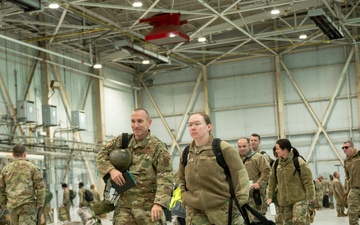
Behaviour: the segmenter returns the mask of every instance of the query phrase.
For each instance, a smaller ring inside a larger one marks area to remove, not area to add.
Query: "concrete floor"
[[[323,210],[319,211],[317,211],[316,216],[314,221],[315,222],[310,225],[347,225],[348,223],[348,218],[346,217],[337,217],[337,214],[335,209],[331,209],[325,208]],[[112,213],[111,213],[107,215],[107,218],[102,219],[102,225],[112,225],[111,217],[112,219]],[[80,219],[77,214],[76,216],[76,211],[72,211],[72,215],[73,221],[76,220],[80,221]],[[272,216],[268,213],[266,218],[273,220],[274,222],[274,217]],[[167,221],[167,225],[172,225],[172,223]],[[62,224],[59,222],[54,224]]]
[[[316,215],[314,221],[315,222],[310,225],[347,225],[348,223],[348,218],[346,217],[337,217],[337,214],[335,209],[331,209],[325,208],[323,210],[319,211],[316,212]],[[110,221],[112,217],[107,216],[109,217],[105,219],[102,219],[102,224],[105,225],[112,225],[111,221]],[[267,217],[267,218],[273,220],[274,222],[274,216],[271,216],[268,212]],[[171,221],[166,224],[168,225],[172,225]]]

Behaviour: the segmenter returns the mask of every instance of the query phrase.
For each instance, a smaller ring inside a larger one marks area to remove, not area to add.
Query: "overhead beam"
[[[241,27],[239,26],[231,20],[229,19],[225,16],[220,13],[212,7],[206,2],[203,0],[198,0],[199,4],[200,3],[210,10],[225,21],[233,27],[235,28],[257,43],[266,49],[270,52],[275,55],[277,55],[277,53],[275,52],[267,46],[255,38],[251,35],[245,30]]]

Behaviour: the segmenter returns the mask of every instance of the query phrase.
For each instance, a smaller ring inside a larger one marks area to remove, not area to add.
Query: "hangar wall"
[[[22,143],[27,146],[28,154],[45,155],[45,159],[33,161],[43,170],[44,178],[60,203],[62,196],[57,196],[58,190],[61,190],[61,182],[70,183],[76,189],[78,183],[82,181],[88,186],[92,183],[99,184],[98,180],[100,179],[95,163],[95,158],[98,147],[98,143],[96,121],[99,116],[95,107],[95,100],[99,93],[94,89],[98,73],[85,64],[76,62],[50,54],[46,55],[40,54],[37,50],[5,40],[0,40],[0,150],[10,152],[13,144]],[[133,75],[111,67],[105,67],[102,71],[102,75],[104,98],[104,121],[106,129],[106,141],[119,133],[121,128],[125,126],[129,132],[129,116],[134,107],[134,91],[130,88],[133,83]],[[17,121],[16,104],[17,100],[25,100],[34,102],[35,122],[27,123]],[[50,127],[43,126],[43,119],[42,106],[44,101],[51,105],[56,106],[57,117],[55,125]],[[86,130],[82,131],[77,130],[71,122],[67,113],[74,110],[84,110],[86,117]],[[86,57],[73,53],[65,52],[60,49],[53,49],[49,47],[49,50],[79,61],[90,61]],[[61,81],[63,89],[57,88],[53,90],[49,87],[51,80]],[[0,159],[2,167],[7,163],[7,159]],[[7,34],[9,38],[13,34]],[[52,202],[56,208],[56,202]],[[22,39],[13,35],[17,39]]]
[[[276,64],[275,57],[256,58],[238,62],[211,65],[206,68],[208,80],[210,113],[214,127],[213,131],[214,135],[228,141],[235,147],[237,138],[244,136],[249,137],[251,133],[259,133],[262,137],[261,149],[267,151],[272,157],[272,148],[280,135],[278,103],[280,104],[278,96],[282,94],[284,111],[283,118],[285,135],[309,162],[315,176],[320,175],[328,176],[330,172],[339,170],[344,178],[339,155],[343,160],[345,156],[341,149],[344,140],[353,140],[356,148],[359,144],[359,123],[358,102],[356,90],[356,72],[352,48],[338,48],[320,48],[313,51],[300,52],[282,55],[280,59],[281,67],[281,93],[277,93]],[[202,72],[198,67],[183,71],[152,75],[155,84],[148,87],[150,93],[155,100],[160,111],[164,116],[175,137],[179,132],[179,142],[182,148],[191,141],[187,128],[179,130],[181,120],[194,90],[197,76]],[[167,143],[171,143],[172,139],[158,115],[157,111],[146,92],[143,92],[143,104],[155,118],[152,127],[153,133],[160,136]],[[205,111],[204,81],[196,91],[195,101],[191,108],[191,112]],[[178,151],[174,147],[174,170],[178,165]],[[319,127],[319,122],[324,127],[325,133]]]
[[[280,57],[277,64],[277,57],[265,57],[210,65],[205,67],[193,67],[182,70],[153,74],[144,74],[144,80],[153,80],[140,90],[141,106],[147,109],[153,118],[152,133],[158,136],[168,145],[174,159],[174,170],[177,170],[179,153],[173,138],[177,139],[182,149],[192,140],[186,128],[187,113],[204,111],[208,105],[214,126],[214,135],[228,141],[235,147],[237,138],[256,132],[262,136],[262,149],[272,155],[271,150],[282,131],[308,160],[315,175],[325,175],[329,171],[339,170],[344,175],[340,165],[344,155],[341,149],[342,142],[349,139],[355,141],[355,147],[359,145],[358,125],[359,121],[356,74],[353,48],[319,48],[315,50],[285,54]],[[47,137],[40,135],[42,121],[41,108],[44,97],[43,92],[45,70],[49,81],[60,78],[63,83],[64,93],[60,90],[50,91],[48,97],[49,103],[57,106],[58,121],[56,126],[50,128],[54,145],[49,145],[50,156],[43,162],[48,169],[48,178],[59,184],[65,175],[64,170],[71,160],[70,168],[77,168],[69,173],[67,179],[69,183],[76,183],[80,181],[90,182],[89,169],[98,177],[94,162],[97,139],[96,132],[96,121],[100,118],[96,115],[95,100],[98,94],[93,87],[97,72],[83,64],[72,62],[56,57],[48,57],[49,63],[40,64],[46,60],[33,58],[39,53],[35,50],[0,39],[0,55],[1,95],[0,104],[1,126],[1,147],[10,139],[17,143],[25,140],[33,146],[35,152],[41,152]],[[134,75],[116,68],[104,67],[102,70],[105,134],[107,141],[122,132],[131,132],[130,117],[132,110],[136,107],[137,89],[132,88],[134,81]],[[35,102],[37,122],[30,124],[16,124],[23,131],[13,131],[15,115],[12,110],[20,98]],[[86,131],[73,131],[66,110],[84,110],[86,114]],[[69,162],[69,154],[72,150],[90,152],[86,157],[82,154],[75,155]],[[81,59],[85,57],[56,49],[52,49],[70,57]],[[277,65],[281,68],[279,81],[276,75]],[[283,105],[284,113],[279,113],[279,105]],[[64,98],[68,99],[69,108],[64,102]],[[319,128],[319,124],[323,123],[324,131]],[[88,163],[83,163],[84,158],[89,159]],[[29,92],[24,94],[29,83]],[[51,172],[49,165],[55,166]],[[35,65],[35,71],[30,72]]]

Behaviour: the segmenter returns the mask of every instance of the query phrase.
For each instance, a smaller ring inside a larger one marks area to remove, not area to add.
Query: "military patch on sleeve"
[[[106,144],[106,148],[109,148],[113,146],[114,142],[115,141],[110,141],[110,142]]]

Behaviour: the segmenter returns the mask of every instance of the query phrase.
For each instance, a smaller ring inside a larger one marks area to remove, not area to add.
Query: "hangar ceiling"
[[[25,12],[14,0],[1,1],[1,30],[6,37],[7,32],[19,34],[21,42],[37,45],[41,42],[48,44],[49,48],[63,53],[70,52],[76,54],[90,64],[99,61],[103,64],[125,67],[135,72],[169,70],[241,59],[241,58],[279,55],[292,51],[320,47],[358,44],[360,39],[357,31],[360,24],[360,0],[142,0],[143,6],[139,8],[132,7],[133,0],[95,0],[91,1],[81,0],[68,1],[64,0],[55,1],[61,6],[57,9],[52,9],[48,7],[51,1],[41,1],[42,9]],[[149,23],[140,23],[139,20],[161,14],[180,13],[182,21],[186,21],[181,27],[190,40],[185,42],[161,45],[155,45],[145,41],[145,37],[153,29]],[[309,18],[308,11],[315,9],[323,9],[326,14],[343,32],[344,38],[329,40],[323,33]],[[269,13],[275,8],[281,12],[276,16]],[[144,59],[150,60],[150,64],[146,65],[141,64]],[[306,34],[308,39],[299,39],[300,34]],[[206,37],[206,42],[199,42],[198,37]],[[24,2],[37,2],[34,0],[28,0]]]

